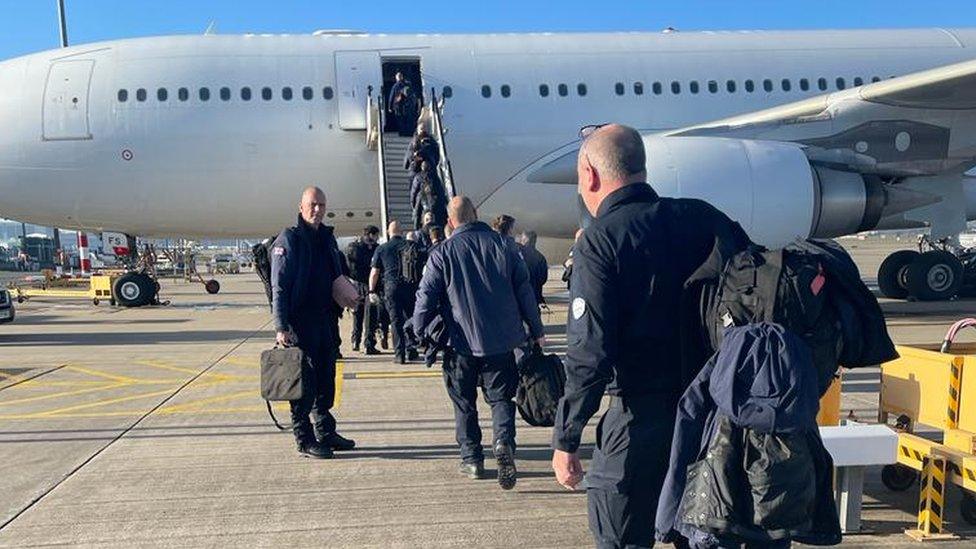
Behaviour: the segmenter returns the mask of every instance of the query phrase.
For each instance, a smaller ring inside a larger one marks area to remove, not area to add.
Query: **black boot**
[[[339,451],[346,451],[354,449],[356,445],[355,441],[344,437],[334,432],[324,436],[318,441],[320,445],[328,447],[332,450]]]
[[[459,472],[464,475],[473,480],[477,480],[485,478],[484,463],[479,461],[480,462],[462,462],[459,467]]]
[[[515,487],[517,479],[517,473],[514,456],[514,451],[512,447],[505,442],[499,441],[494,445],[494,453],[497,465],[498,473],[498,483],[503,490],[510,490]]]
[[[305,457],[320,459],[330,459],[334,457],[332,448],[326,445],[322,445],[314,441],[297,442],[297,447],[299,454]]]
[[[365,355],[377,355],[381,354],[381,352],[373,346],[368,346],[365,351]]]

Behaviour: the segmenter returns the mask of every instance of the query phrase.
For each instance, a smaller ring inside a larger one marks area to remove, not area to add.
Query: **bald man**
[[[513,350],[527,341],[525,324],[533,340],[542,347],[545,343],[543,327],[526,266],[515,247],[477,218],[474,206],[468,197],[457,196],[448,203],[448,225],[453,229],[452,236],[432,251],[419,288],[413,322],[416,333],[426,333],[437,317],[443,315],[454,356],[443,364],[446,387],[455,409],[456,437],[461,449],[460,472],[473,480],[484,477],[482,438],[477,411],[477,391],[479,384],[491,409],[493,432],[493,451],[498,467],[498,482],[502,489],[512,489],[518,480],[515,459],[515,398],[518,376]]]
[[[277,343],[284,346],[297,345],[311,362],[311,372],[306,380],[303,399],[291,402],[291,420],[299,453],[304,456],[323,459],[332,457],[334,450],[348,450],[354,448],[355,442],[336,433],[336,421],[330,411],[334,403],[337,333],[335,324],[338,312],[350,303],[337,304],[333,298],[333,286],[342,274],[337,244],[331,227],[321,224],[327,208],[325,193],[317,187],[308,187],[302,193],[297,224],[283,230],[273,244],[271,264],[272,308]]]
[[[384,294],[383,298],[390,316],[390,322],[393,329],[393,343],[395,360],[401,364],[405,364],[410,360],[415,360],[418,356],[414,343],[408,336],[404,328],[406,321],[413,313],[418,280],[411,280],[409,275],[403,271],[404,254],[409,250],[419,251],[416,244],[407,240],[404,236],[399,222],[395,220],[390,222],[387,229],[388,241],[377,248],[373,255],[369,284],[370,300],[376,302],[379,298],[377,292],[381,278]],[[422,263],[417,268],[422,270]]]
[[[553,468],[559,483],[572,490],[584,478],[577,452],[584,426],[598,410],[605,391],[611,395],[609,408],[602,418],[586,484],[590,527],[599,548],[650,547],[654,544],[654,516],[668,464],[677,401],[684,390],[679,332],[679,304],[685,280],[710,256],[717,228],[735,224],[720,212],[703,201],[659,198],[647,181],[645,149],[640,135],[633,128],[608,124],[584,139],[577,159],[578,190],[583,204],[594,219],[575,244],[567,325],[566,390],[558,408],[553,437]]]

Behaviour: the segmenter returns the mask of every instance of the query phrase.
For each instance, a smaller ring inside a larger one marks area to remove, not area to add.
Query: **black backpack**
[[[422,247],[416,242],[407,240],[400,251],[400,277],[402,281],[408,284],[418,284],[422,278],[423,270],[426,260],[426,254]]]
[[[554,354],[543,354],[539,347],[535,346],[530,352],[525,353],[518,364],[519,380],[516,396],[516,402],[520,415],[529,425],[541,427],[552,427],[555,422],[558,404],[564,393],[566,377],[562,361]]]
[[[733,256],[727,261],[719,278],[711,310],[706,316],[706,322],[713,349],[719,348],[725,328],[763,321],[777,323],[797,335],[809,345],[817,372],[818,386],[821,396],[829,386],[837,369],[841,343],[843,335],[838,316],[827,298],[828,281],[819,258],[796,249],[767,250],[758,246],[753,246]]]
[[[254,259],[255,271],[263,283],[268,301],[270,306],[272,305],[271,268],[271,259],[270,250],[274,243],[276,237],[271,237],[260,242],[251,247]]]

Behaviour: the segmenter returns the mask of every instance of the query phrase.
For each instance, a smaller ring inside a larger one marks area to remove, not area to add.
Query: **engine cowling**
[[[785,142],[702,137],[674,137],[644,136],[647,153],[648,179],[661,196],[701,198],[716,206],[742,225],[753,240],[771,247],[780,247],[798,237],[834,237],[874,228],[880,219],[885,203],[884,187],[880,180],[855,173],[811,165],[801,145]]]

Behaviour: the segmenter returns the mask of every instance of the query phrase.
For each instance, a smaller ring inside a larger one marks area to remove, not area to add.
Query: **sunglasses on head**
[[[578,133],[580,139],[585,139],[599,129],[603,127],[608,125],[606,122],[601,124],[595,124],[583,126]]]

